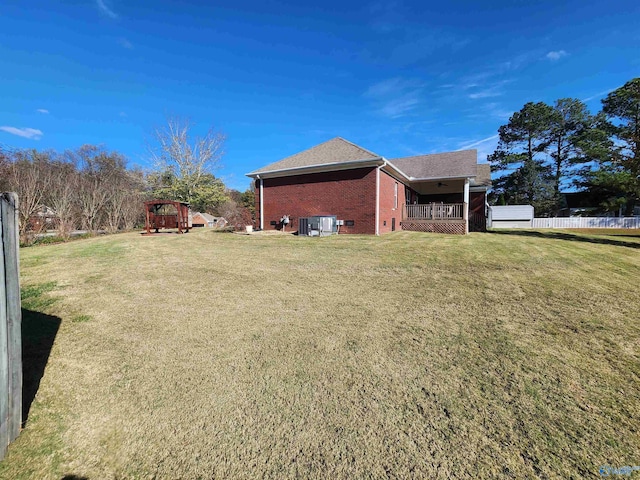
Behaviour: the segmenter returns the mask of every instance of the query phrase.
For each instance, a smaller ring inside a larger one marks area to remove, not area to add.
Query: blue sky
[[[127,155],[130,165],[150,167],[145,152],[153,128],[163,124],[168,114],[191,118],[197,132],[204,133],[211,125],[228,135],[223,166],[216,172],[230,187],[244,190],[250,182],[243,174],[338,135],[388,158],[477,147],[482,162],[495,146],[498,127],[526,102],[581,97],[595,113],[605,93],[640,75],[640,7],[638,1],[599,1],[422,2],[379,1],[358,3],[327,1],[308,6],[300,2],[237,0],[233,2],[104,0],[19,1],[3,0],[0,10],[0,144],[13,147],[65,150],[87,143],[100,144]]]

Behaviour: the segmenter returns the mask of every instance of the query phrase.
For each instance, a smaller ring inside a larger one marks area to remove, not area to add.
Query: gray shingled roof
[[[491,186],[491,168],[490,164],[477,164],[477,174],[475,178],[471,183],[472,186]]]
[[[378,159],[380,156],[370,151],[356,145],[340,137],[337,137],[304,151],[288,157],[254,171],[247,175],[251,175],[287,169],[300,168],[326,164],[338,163],[352,161]]]
[[[413,177],[417,179],[459,177],[473,177],[477,175],[477,149],[443,153],[406,157],[389,160],[390,162],[408,176]]]

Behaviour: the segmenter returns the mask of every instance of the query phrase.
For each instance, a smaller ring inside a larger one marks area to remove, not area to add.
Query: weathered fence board
[[[0,460],[4,457],[8,444],[17,437],[20,431],[22,415],[22,382],[21,313],[19,279],[18,205],[17,195],[12,193],[2,193],[0,197]]]
[[[0,457],[4,457],[9,441],[9,376],[8,335],[8,316],[6,288],[4,232],[7,227],[5,224],[3,207],[5,202],[4,197],[0,197]]]
[[[533,218],[532,228],[626,228],[640,228],[640,217],[554,217],[550,218]]]

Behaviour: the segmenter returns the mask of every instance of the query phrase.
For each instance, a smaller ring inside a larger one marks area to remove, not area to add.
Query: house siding
[[[382,234],[392,232],[393,219],[395,218],[395,230],[401,230],[400,224],[402,221],[402,209],[405,202],[405,185],[382,170],[380,172],[380,193],[379,216],[379,233]],[[397,184],[397,209],[395,206],[395,185]]]
[[[375,234],[376,186],[376,167],[356,169],[276,178],[263,179],[264,230],[280,228],[280,220],[283,215],[289,215],[291,221],[286,230],[297,231],[299,218],[320,215],[335,215],[341,220],[354,220],[354,226],[340,226],[340,233]],[[256,218],[260,219],[260,209],[259,180],[256,180]],[[271,225],[272,220],[276,222],[277,226]]]

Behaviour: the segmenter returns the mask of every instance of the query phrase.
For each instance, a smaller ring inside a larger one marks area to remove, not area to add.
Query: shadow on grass
[[[60,479],[62,480],[89,480],[89,478],[87,477],[74,475],[72,474],[68,474],[70,475],[65,475],[65,476]]]
[[[632,234],[614,233],[606,233],[605,235],[609,236],[620,237],[635,238],[639,240],[640,240],[640,235],[636,234]]]
[[[580,235],[576,234],[559,232],[545,232],[526,230],[490,230],[489,233],[499,235],[524,236],[542,238],[566,240],[570,241],[591,243],[627,247],[629,248],[640,249],[640,242],[630,242],[619,240]]]
[[[22,308],[22,348],[23,380],[22,403],[22,425],[26,424],[31,405],[35,397],[45,370],[53,344],[61,322],[59,317],[54,316]]]

